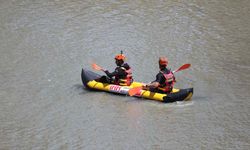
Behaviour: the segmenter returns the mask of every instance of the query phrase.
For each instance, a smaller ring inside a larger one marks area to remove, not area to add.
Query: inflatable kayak
[[[98,74],[88,70],[82,69],[82,71],[81,76],[83,85],[88,89],[93,90],[97,90],[109,92],[118,94],[127,95],[128,95],[128,91],[132,88],[139,87],[143,85],[143,83],[138,82],[134,82],[129,86],[121,86],[113,84],[99,82],[95,80],[98,79],[102,76]],[[133,95],[136,97],[140,97],[153,100],[169,103],[170,102],[180,101],[184,101],[191,100],[193,93],[193,88],[181,89],[176,89],[174,88],[171,93],[165,94],[160,93],[152,92],[148,90],[140,90],[137,94]]]

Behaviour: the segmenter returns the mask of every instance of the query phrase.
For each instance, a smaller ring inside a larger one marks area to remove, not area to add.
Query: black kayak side
[[[188,100],[191,99],[191,98],[193,94],[193,88],[189,88],[185,89],[180,89],[180,91],[175,93],[170,93],[162,99],[164,99],[164,101],[162,102],[170,103],[178,101]]]
[[[87,83],[90,81],[97,79],[101,77],[102,76],[98,74],[88,70],[82,69],[81,76],[82,82],[85,87],[89,88],[91,87],[88,87]]]

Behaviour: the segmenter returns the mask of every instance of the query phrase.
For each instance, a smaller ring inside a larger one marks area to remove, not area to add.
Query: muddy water
[[[234,149],[246,150],[250,148],[250,106],[249,102],[250,72],[249,60],[250,34],[250,4],[248,0],[236,1],[231,0],[225,1],[140,1],[106,1],[92,0],[78,1],[58,0],[48,1],[12,0],[14,1],[0,1],[0,104],[0,149],[144,149]],[[91,69],[90,65],[92,61],[111,71],[115,66],[113,58],[120,50],[124,50],[128,62],[132,67],[135,80],[146,82],[153,81],[158,70],[157,62],[158,56],[165,55],[169,60],[169,67],[175,69],[185,63],[192,63],[191,69],[176,73],[178,88],[194,87],[193,102],[166,104],[129,97],[119,96],[101,92],[94,92],[86,91],[82,86],[80,76],[81,68]]]

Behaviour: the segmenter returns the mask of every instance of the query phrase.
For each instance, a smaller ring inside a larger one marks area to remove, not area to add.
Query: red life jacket
[[[130,86],[133,81],[132,75],[132,71],[130,67],[130,69],[126,69],[125,67],[121,66],[122,67],[118,67],[123,70],[128,74],[124,77],[126,78],[119,78],[119,76],[115,76],[115,79],[114,84],[120,85],[123,86]]]
[[[174,84],[176,81],[174,75],[170,70],[169,73],[165,73],[161,71],[160,72],[164,75],[165,79],[165,83],[164,84],[159,86],[158,89],[163,91],[166,92],[171,92],[173,88]]]

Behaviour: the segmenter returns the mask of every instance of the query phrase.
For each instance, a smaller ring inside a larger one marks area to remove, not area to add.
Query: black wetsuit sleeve
[[[123,69],[119,68],[118,68],[116,69],[115,70],[115,71],[111,73],[109,71],[105,71],[106,75],[111,78],[115,76],[126,76],[127,74]]]
[[[164,80],[165,78],[163,74],[162,73],[158,73],[156,76],[156,80],[153,82],[157,82],[161,84],[164,84]]]
[[[117,75],[118,73],[115,69],[115,71],[111,73],[107,70],[105,72],[108,77],[112,78],[112,77]]]

